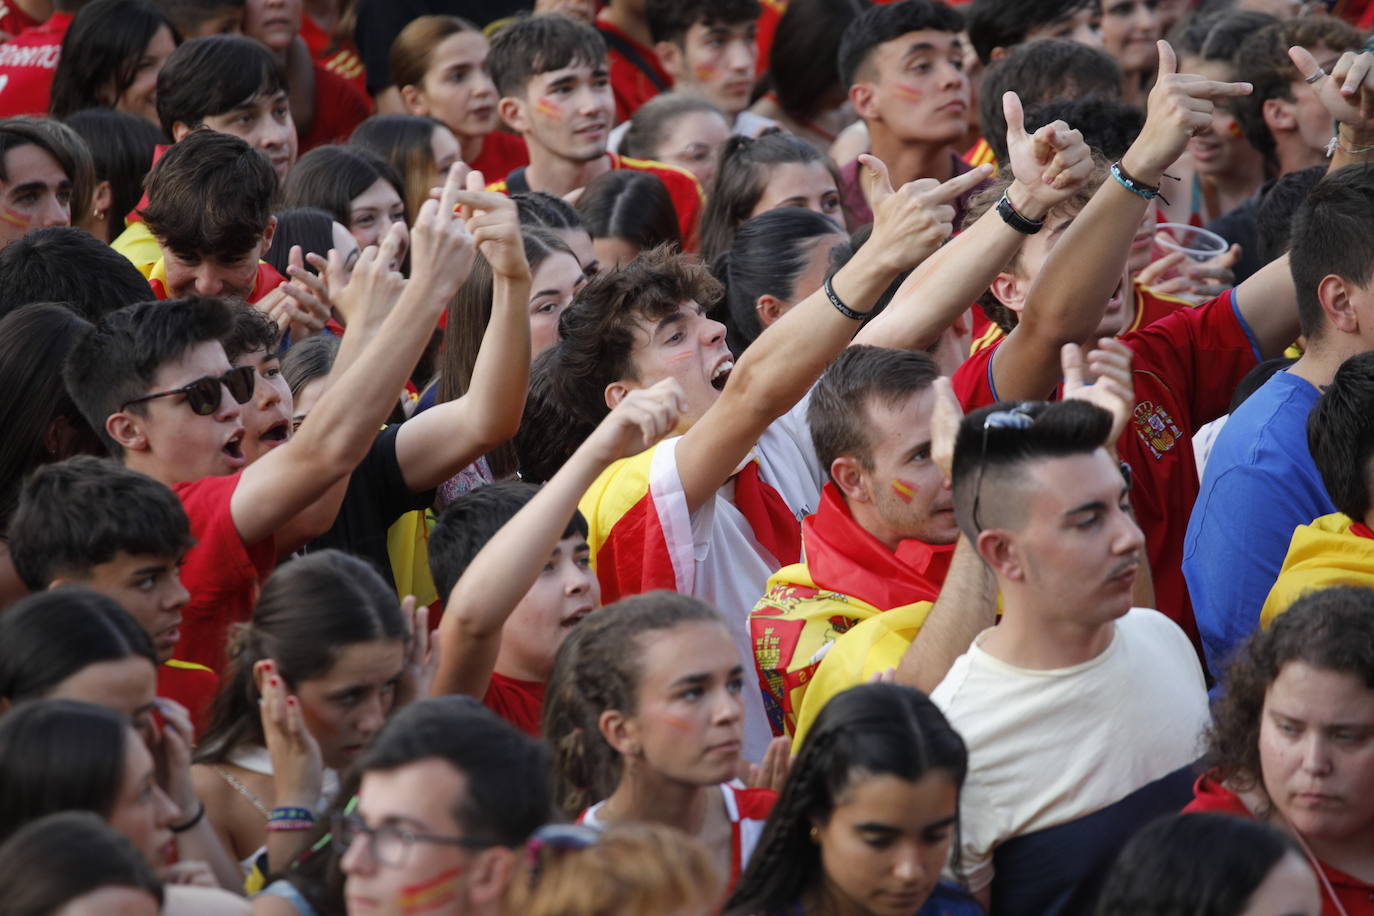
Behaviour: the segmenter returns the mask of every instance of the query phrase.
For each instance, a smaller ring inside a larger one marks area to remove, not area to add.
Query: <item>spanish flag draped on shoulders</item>
[[[1341,513],[1333,513],[1296,528],[1279,574],[1262,608],[1260,625],[1267,626],[1307,592],[1335,586],[1351,586],[1374,587],[1374,529]]]
[[[769,579],[768,589],[749,617],[754,656],[773,733],[800,737],[831,695],[857,683],[846,675],[882,661],[881,668],[894,667],[916,633],[912,628],[904,642],[879,638],[889,631],[867,628],[868,622],[895,615],[918,629],[941,589],[955,545],[930,545],[915,539],[904,540],[894,553],[854,520],[835,483],[826,483],[818,512],[803,522],[802,533],[806,561],[783,568]],[[851,657],[848,645],[861,628],[872,636],[853,642],[858,657]],[[824,659],[833,672],[822,685],[817,676]],[[830,665],[830,656],[845,652],[845,664]]]

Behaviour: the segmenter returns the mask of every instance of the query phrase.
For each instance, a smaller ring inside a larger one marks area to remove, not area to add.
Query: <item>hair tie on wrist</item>
[[[168,825],[170,830],[174,833],[181,833],[189,830],[195,827],[204,817],[206,813],[206,809],[202,801],[199,805],[197,813],[187,821],[180,824],[174,824]]]

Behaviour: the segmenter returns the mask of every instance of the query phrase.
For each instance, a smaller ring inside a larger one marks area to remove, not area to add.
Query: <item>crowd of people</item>
[[[0,0],[0,874],[0,913],[201,916],[1374,916],[1374,52],[1374,1],[1270,0]]]

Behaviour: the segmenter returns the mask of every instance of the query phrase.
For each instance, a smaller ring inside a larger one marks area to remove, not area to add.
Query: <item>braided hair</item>
[[[857,772],[869,776],[889,774],[914,783],[933,770],[943,770],[961,788],[967,771],[967,752],[963,741],[936,706],[920,690],[896,684],[868,683],[837,694],[821,711],[802,746],[751,859],[724,911],[729,914],[769,914],[781,912],[804,896],[807,890],[823,879],[821,849],[809,836],[814,825],[827,823],[840,799],[847,793]]]

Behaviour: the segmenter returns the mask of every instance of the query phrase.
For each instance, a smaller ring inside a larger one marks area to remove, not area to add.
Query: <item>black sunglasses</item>
[[[1031,411],[1043,406],[1042,402],[1025,402],[1009,410],[990,413],[983,419],[980,458],[976,480],[972,516],[975,532],[981,533],[983,529],[979,516],[981,493],[986,458],[989,428],[1026,430],[1034,424],[1035,418]]]
[[[189,406],[195,414],[203,416],[213,414],[222,404],[222,391],[225,387],[238,404],[247,403],[252,396],[255,388],[256,369],[252,366],[242,366],[231,369],[220,377],[205,376],[197,379],[185,386],[136,398],[126,402],[120,408],[121,412],[131,405],[159,398],[185,394]]]

